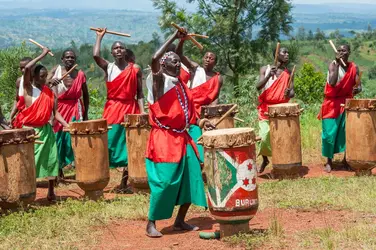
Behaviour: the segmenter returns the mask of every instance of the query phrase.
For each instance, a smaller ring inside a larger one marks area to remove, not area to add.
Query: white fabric
[[[274,82],[279,78],[277,77],[273,76],[275,77],[270,77],[268,81],[264,86],[261,91],[261,93],[263,92],[272,86]],[[269,65],[267,65],[267,68],[265,72],[265,77],[269,74],[271,70],[271,66]]]
[[[32,102],[33,104],[40,95],[41,91],[41,90],[37,88],[32,84]],[[22,75],[20,82],[19,88],[19,92],[18,95],[20,96],[24,96],[24,78]]]
[[[163,94],[167,93],[170,90],[174,87],[175,87],[177,82],[178,82],[178,78],[167,75],[163,73],[164,79],[165,79],[164,86],[164,90]],[[150,104],[153,104],[154,102],[153,89],[153,80],[152,73],[150,73],[147,78],[146,80],[146,84],[148,91],[147,99]]]
[[[340,82],[346,73],[346,72],[340,64],[339,68],[338,75],[337,83]],[[327,73],[327,82],[329,82],[329,70]],[[335,64],[337,64],[337,62],[335,61],[332,62]]]
[[[122,71],[115,63],[114,61],[113,63],[109,63],[107,69],[108,78],[108,82],[112,82]]]
[[[205,69],[199,66],[200,67],[197,67],[192,83],[192,86],[188,85],[192,89],[197,87],[201,85],[206,82],[207,82]]]
[[[59,81],[61,82],[57,85],[53,87],[54,92],[59,96],[66,92],[68,89],[65,85],[63,81]],[[54,75],[53,78],[60,79],[62,76],[62,69],[61,65],[57,65],[59,66],[57,67]]]

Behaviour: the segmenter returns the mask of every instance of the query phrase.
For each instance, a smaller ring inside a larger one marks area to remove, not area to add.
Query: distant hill
[[[0,20],[2,32],[0,34],[0,48],[16,45],[29,38],[33,38],[52,48],[70,46],[71,40],[79,45],[83,43],[93,43],[95,39],[95,33],[89,30],[89,26],[104,27],[121,32],[129,33],[133,36],[130,38],[123,38],[111,36],[106,36],[104,42],[109,43],[116,39],[120,39],[127,43],[136,43],[140,41],[151,41],[153,32],[160,33],[158,22],[158,12],[135,11],[131,10],[90,9],[84,10],[52,9],[51,8],[42,10],[32,9],[10,8],[14,5],[9,4],[9,6],[0,6]],[[376,29],[376,5],[357,4],[319,5],[298,4],[294,6],[293,13],[294,22],[293,25],[295,31],[302,25],[307,31],[311,29],[314,33],[317,27],[327,33],[339,29],[341,33],[347,36],[349,35],[348,30],[361,31],[366,30],[369,24]]]

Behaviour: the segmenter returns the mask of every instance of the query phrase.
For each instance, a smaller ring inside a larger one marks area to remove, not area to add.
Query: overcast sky
[[[154,9],[152,5],[151,0],[65,0],[61,1],[57,0],[0,0],[0,8],[11,8],[15,7],[44,9],[45,8],[96,8],[117,9],[131,9],[149,11],[153,11]],[[375,0],[293,0],[293,3],[317,4],[330,3],[354,3],[354,2],[358,5],[364,3],[375,4],[376,2]],[[192,9],[192,5],[187,4],[186,0],[174,0],[180,5],[178,6],[183,6],[189,9]]]

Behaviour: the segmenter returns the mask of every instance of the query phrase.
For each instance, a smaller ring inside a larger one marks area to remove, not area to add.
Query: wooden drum
[[[4,130],[0,131],[0,208],[13,208],[22,205],[26,205],[34,201],[36,196],[36,176],[34,152],[34,142],[36,138],[34,129],[30,128],[22,128],[24,129]]]
[[[129,114],[125,116],[125,120],[124,125],[126,129],[126,140],[128,152],[128,172],[130,185],[132,186],[134,192],[139,192],[150,193],[147,176],[145,162],[145,155],[149,136],[151,127],[149,123],[149,114]]]
[[[71,122],[70,124],[69,131],[72,139],[72,146],[75,158],[76,176],[76,180],[79,187],[85,191],[85,196],[95,200],[103,196],[103,190],[108,184],[110,179],[109,166],[108,143],[108,138],[107,134],[108,130],[106,119],[97,119],[99,120],[94,120],[79,122]]]
[[[209,209],[212,215],[220,224],[220,233],[221,237],[234,235],[240,232],[249,232],[249,222],[257,212],[258,206],[258,194],[256,182],[257,173],[256,164],[255,134],[252,128],[233,128],[231,129],[222,129],[204,132],[200,143],[204,145],[205,153],[205,170],[207,177],[208,192],[207,193]]]
[[[290,178],[299,177],[299,173],[302,166],[302,160],[301,139],[299,115],[304,110],[299,108],[299,104],[293,103],[285,103],[268,106],[268,113],[270,125],[270,138],[272,154],[272,163],[273,167],[272,174],[274,178]]]
[[[201,108],[201,113],[200,117],[201,119],[206,118],[208,119],[214,124],[229,110],[236,104],[219,104],[221,105],[217,105],[203,106]],[[217,126],[218,129],[230,128],[234,128],[234,117],[238,111],[236,108],[235,110],[220,123]]]
[[[357,176],[362,175],[371,175],[371,171],[376,165],[376,99],[347,99],[345,107],[346,113],[346,159],[349,164],[355,171]]]

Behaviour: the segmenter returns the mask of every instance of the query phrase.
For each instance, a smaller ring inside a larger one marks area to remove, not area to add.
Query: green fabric
[[[333,160],[334,154],[344,152],[346,146],[345,123],[345,113],[342,113],[339,117],[335,118],[327,119],[322,119],[322,155]]]
[[[259,124],[259,136],[261,137],[261,141],[258,144],[259,148],[258,155],[267,156],[272,156],[270,140],[270,132],[269,121],[267,120],[261,120],[263,121],[259,121],[258,126]]]
[[[199,153],[201,163],[202,162],[204,162],[204,148],[203,146],[198,144],[197,142],[199,137],[202,135],[202,131],[199,126],[195,125],[190,125],[188,132],[190,136],[191,136],[195,143]]]
[[[71,142],[71,136],[69,132],[66,132],[60,131],[56,133],[56,140],[58,152],[59,162],[59,168],[61,169],[66,166],[73,163],[74,161],[74,156],[72,147]]]
[[[171,218],[173,211],[175,205],[182,205],[188,203],[192,203],[199,206],[207,207],[207,205],[204,188],[204,184],[202,178],[200,165],[195,153],[191,145],[187,145],[187,150],[186,154],[179,163],[156,163],[146,158],[146,167],[150,189],[151,190],[150,201],[149,214],[148,216],[149,220],[159,220]]]
[[[124,126],[123,126],[119,124],[111,124],[112,128],[108,131],[108,147],[110,164],[110,168],[123,167],[127,166],[128,164],[128,156],[126,144],[126,132]]]
[[[34,149],[35,155],[36,177],[39,178],[50,177],[54,177],[58,176],[59,169],[58,160],[56,140],[55,136],[53,132],[52,126],[48,123],[42,127],[34,128],[36,132],[39,136],[38,140],[43,141],[43,144],[35,144]]]

